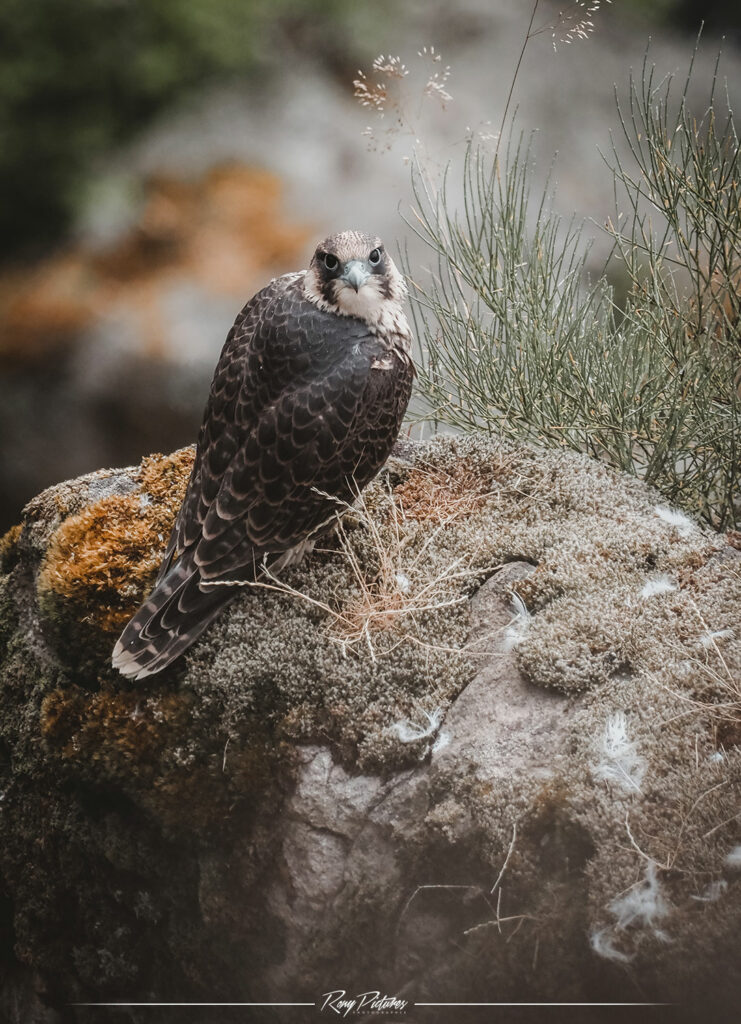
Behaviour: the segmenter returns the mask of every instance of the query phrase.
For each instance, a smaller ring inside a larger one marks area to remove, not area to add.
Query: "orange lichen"
[[[7,270],[0,277],[0,355],[5,360],[28,362],[41,357],[49,350],[67,343],[89,322],[95,311],[95,302],[84,260],[79,253],[70,252],[44,261],[30,269]]]
[[[270,770],[264,744],[258,736],[229,750],[220,744],[209,752],[201,749],[197,755],[187,749],[188,736],[193,732],[193,694],[134,690],[116,691],[108,687],[94,693],[73,685],[68,689],[57,689],[46,696],[41,706],[40,729],[49,751],[93,781],[111,783],[136,791],[143,805],[167,826],[207,827],[227,816],[235,801],[266,781]]]
[[[58,689],[49,694],[42,703],[40,725],[44,738],[55,747],[63,758],[101,764],[108,778],[134,769],[140,774],[158,765],[167,747],[186,733],[190,715],[189,700],[178,694],[165,693],[155,696],[135,691],[92,693],[72,686],[68,691]]]
[[[166,456],[155,454],[143,458],[139,469],[138,480],[143,490],[154,503],[162,502],[169,504],[176,501],[178,509],[182,500],[194,460],[195,449],[191,446],[176,451]]]
[[[306,228],[283,222],[280,211],[282,189],[279,181],[270,173],[232,163],[213,168],[200,180],[190,181],[159,174],[147,181],[147,196],[137,223],[131,232],[113,248],[93,255],[92,267],[106,279],[119,282],[151,280],[153,275],[177,268],[178,273],[189,272],[206,288],[219,292],[242,293],[247,279],[267,267],[282,266],[294,260],[308,239]]]
[[[117,633],[133,613],[153,581],[184,493],[193,459],[193,449],[184,449],[167,456],[153,455],[143,460],[138,478],[142,491],[105,497],[63,521],[52,537],[39,576],[37,586],[42,605],[47,612],[59,613],[61,601],[72,615],[108,633]]]
[[[9,572],[15,565],[18,557],[17,546],[22,530],[22,524],[16,524],[7,531],[0,539],[0,572],[5,573]]]

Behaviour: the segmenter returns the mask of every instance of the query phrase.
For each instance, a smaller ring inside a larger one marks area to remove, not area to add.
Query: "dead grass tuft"
[[[478,468],[463,460],[449,470],[418,468],[413,469],[404,481],[394,489],[394,498],[399,504],[402,516],[408,519],[420,521],[431,520],[442,523],[451,516],[465,515],[479,510],[485,506],[491,493],[492,480],[483,478]]]
[[[474,510],[462,497],[451,497],[446,506],[440,494],[435,517],[439,525],[416,550],[409,544],[413,535],[406,532],[406,520],[415,518],[405,515],[404,506],[395,493],[388,495],[387,514],[388,529],[384,531],[370,514],[361,494],[355,507],[370,540],[371,563],[378,565],[375,575],[369,577],[340,519],[337,534],[340,547],[352,570],[358,596],[333,613],[332,635],[344,647],[365,643],[374,658],[374,636],[386,632],[393,635],[392,646],[386,645],[386,653],[404,641],[421,642],[415,631],[415,617],[466,602],[465,582],[481,577],[482,571],[471,554],[438,564],[430,559],[430,553],[441,532],[457,518]]]
[[[329,637],[347,652],[361,645],[366,646],[374,662],[380,654],[388,655],[404,642],[430,646],[418,627],[420,618],[467,602],[473,584],[492,572],[494,568],[482,568],[476,549],[458,557],[440,560],[434,557],[441,533],[455,521],[474,509],[464,496],[450,497],[447,508],[438,503],[433,517],[431,504],[429,514],[408,515],[397,490],[387,492],[382,504],[371,513],[363,493],[337,516],[336,535],[337,544],[351,571],[354,597],[337,604],[315,598],[280,579],[263,565],[260,578],[254,581],[213,582],[213,586],[241,586],[274,590],[307,602],[326,614]],[[438,520],[438,528],[421,534],[416,520]],[[349,512],[354,526],[349,530],[342,518]],[[450,473],[440,473],[441,478],[454,479]],[[426,472],[417,475],[422,479],[433,476]]]

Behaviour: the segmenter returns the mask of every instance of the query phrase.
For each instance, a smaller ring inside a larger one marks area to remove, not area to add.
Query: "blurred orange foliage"
[[[82,241],[30,267],[9,269],[0,275],[0,365],[32,362],[73,341],[86,326],[121,303],[140,313],[150,354],[157,356],[162,334],[158,298],[164,288],[176,280],[187,279],[207,292],[232,295],[243,302],[272,275],[299,267],[311,230],[287,221],[282,210],[282,185],[271,173],[239,164],[228,164],[215,167],[195,182],[161,174],[146,181],[144,200],[134,226],[105,249]]]

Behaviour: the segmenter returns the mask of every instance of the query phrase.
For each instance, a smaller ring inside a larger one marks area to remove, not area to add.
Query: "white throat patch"
[[[339,281],[333,283],[334,302],[329,304],[320,291],[319,283],[313,271],[309,270],[305,274],[304,293],[307,299],[322,310],[343,316],[351,316],[364,321],[373,332],[380,335],[398,335],[406,342],[411,342],[411,333],[407,319],[402,308],[403,284],[400,279],[400,296],[388,298],[382,293],[380,280],[372,277],[356,292],[351,286]]]
[[[377,324],[383,315],[384,307],[390,302],[381,293],[378,280],[372,277],[356,292],[352,287],[340,282],[335,282],[334,292],[338,309],[342,314],[356,317],[365,321],[370,324]]]

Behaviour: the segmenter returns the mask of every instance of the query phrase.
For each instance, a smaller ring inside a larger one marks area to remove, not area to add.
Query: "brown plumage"
[[[398,434],[410,395],[413,375],[410,331],[402,310],[404,283],[379,239],[355,232],[342,232],[319,245],[308,271],[276,278],[246,304],[229,333],[212,382],[189,484],[153,591],[128,624],[114,650],[113,665],[125,675],[138,678],[160,671],[180,655],[202,632],[221,608],[235,596],[238,588],[206,586],[202,583],[255,578],[264,562],[275,570],[303,555],[383,465]]]

